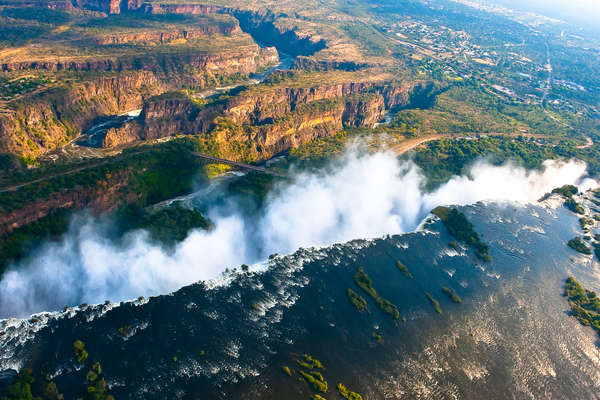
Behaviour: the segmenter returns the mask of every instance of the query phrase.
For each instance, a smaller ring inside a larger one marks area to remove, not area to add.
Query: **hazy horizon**
[[[594,28],[600,31],[600,24],[597,22],[600,21],[600,1],[596,0],[573,0],[569,1],[563,0],[530,0],[526,2],[518,0],[493,0],[490,2],[516,9],[535,12],[551,17],[560,19],[570,23],[579,24],[588,28]]]

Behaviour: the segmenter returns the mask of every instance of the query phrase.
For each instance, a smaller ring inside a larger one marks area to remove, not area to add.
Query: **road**
[[[584,149],[592,147],[594,145],[594,141],[589,137],[586,136],[585,138],[586,140],[586,144],[575,147],[578,149]]]
[[[53,174],[29,181],[18,184],[11,185],[0,189],[0,193],[15,191],[28,185],[42,182],[62,176],[65,176],[91,168],[97,167],[111,162],[118,161],[118,159],[107,159],[99,162],[78,167],[61,172]],[[217,163],[229,165],[243,169],[256,171],[282,177],[284,176],[262,167],[245,164],[230,160],[210,156],[199,153],[191,153],[195,156],[210,162],[213,163]],[[127,157],[135,154],[139,154],[151,151],[150,149],[134,153],[128,153]]]
[[[391,149],[396,155],[400,155],[405,153],[417,147],[422,144],[429,142],[451,137],[451,135],[447,134],[437,134],[435,135],[431,135],[423,137],[414,138],[405,140],[398,144],[392,147]]]
[[[517,132],[511,133],[481,132],[483,133],[470,133],[467,135],[462,135],[460,136],[448,134],[437,134],[424,136],[415,138],[407,139],[389,149],[397,155],[401,155],[425,143],[438,140],[445,138],[462,139],[468,138],[475,139],[478,137],[494,137],[498,136],[511,137],[520,137],[518,136],[537,138],[545,138],[545,135]],[[577,148],[586,148],[594,145],[590,138],[587,138],[588,140],[587,144]]]
[[[64,176],[72,174],[76,172],[103,165],[114,160],[104,160],[104,161],[88,165],[82,166],[65,171],[58,173],[53,174],[40,178],[29,181],[22,183],[9,186],[0,189],[0,193],[15,191],[21,188],[31,184],[38,183],[55,178],[60,176]]]

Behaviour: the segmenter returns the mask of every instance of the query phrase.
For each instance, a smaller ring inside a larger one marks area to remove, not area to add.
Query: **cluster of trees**
[[[568,246],[576,251],[583,254],[590,255],[592,254],[592,251],[588,245],[579,237],[576,237],[568,241]]]
[[[398,309],[395,305],[388,300],[381,298],[373,287],[371,278],[368,276],[363,267],[360,267],[354,278],[356,284],[364,291],[370,296],[371,296],[381,310],[390,315],[395,319],[398,320],[400,316]]]
[[[417,149],[414,154],[414,161],[424,172],[428,180],[428,189],[433,189],[447,181],[453,176],[465,174],[474,161],[480,159],[485,159],[495,165],[503,164],[509,160],[528,169],[541,168],[543,161],[560,157],[570,158],[575,155],[572,150],[574,146],[568,145],[552,146],[540,145],[537,141],[523,137],[512,138],[508,137],[480,137],[476,139],[442,139],[438,141],[434,141]]]
[[[566,280],[564,296],[568,297],[571,310],[574,316],[584,325],[593,327],[596,331],[600,333],[600,299],[596,292],[584,289],[578,281],[574,277],[570,277]]]
[[[565,185],[559,188],[555,188],[551,193],[560,194],[566,199],[564,205],[570,210],[575,213],[580,214],[584,214],[585,212],[584,208],[572,197],[578,193],[578,188],[572,185]]]
[[[404,264],[399,260],[398,260],[396,264],[398,269],[408,278],[411,279],[413,279],[413,275],[411,273],[408,269],[406,265]]]
[[[0,212],[6,213],[21,208],[26,204],[39,199],[45,199],[56,193],[100,187],[108,188],[120,179],[128,182],[127,189],[130,193],[139,194],[139,200],[143,205],[150,204],[178,195],[192,188],[192,181],[202,163],[190,153],[196,149],[197,141],[192,138],[183,138],[159,145],[151,146],[142,146],[125,151],[120,155],[107,159],[99,164],[97,160],[91,160],[75,166],[40,168],[34,172],[29,171],[14,178],[22,182],[46,177],[45,180],[29,184],[17,190],[0,193]],[[82,170],[74,170],[81,166]],[[175,175],[179,179],[172,179]]]
[[[212,228],[212,223],[198,210],[185,208],[180,206],[173,206],[154,212],[150,212],[136,205],[123,208],[118,214],[119,235],[134,229],[144,229],[148,231],[152,239],[166,245],[172,245],[185,239],[191,229],[199,229],[208,230]]]
[[[483,242],[481,240],[478,233],[474,231],[472,223],[468,220],[464,214],[460,212],[455,208],[451,208],[440,206],[433,210],[432,213],[440,218],[451,235],[455,238],[462,241],[475,248],[476,256],[483,261],[490,262],[492,257],[489,254],[489,246]]]
[[[434,298],[430,293],[426,292],[425,293],[425,294],[428,299],[432,304],[434,307],[434,308],[438,314],[443,314],[439,301]]]
[[[124,151],[123,155],[109,159],[102,164],[61,176],[53,176],[65,171],[64,167],[57,166],[21,174],[20,178],[27,181],[48,175],[48,180],[27,185],[17,190],[0,193],[0,213],[10,213],[36,201],[63,195],[73,190],[83,194],[107,190],[117,184],[126,182],[110,206],[118,208],[117,218],[121,233],[131,229],[142,228],[150,230],[154,239],[169,244],[183,239],[189,230],[195,228],[210,229],[210,222],[197,211],[178,208],[167,209],[153,214],[143,211],[143,207],[192,191],[195,178],[205,179],[200,161],[191,155],[191,151],[196,150],[197,141],[192,138],[184,138],[152,147],[145,147]],[[12,231],[0,236],[0,275],[10,261],[17,261],[35,245],[45,239],[57,240],[67,231],[72,210],[67,209],[59,209],[48,215]]]
[[[63,400],[64,396],[59,390],[56,384],[47,375],[45,381],[40,384],[36,384],[36,380],[33,376],[33,371],[28,368],[23,368],[15,377],[10,385],[6,388],[4,393],[0,393],[0,400]],[[85,395],[77,399],[81,400],[85,399],[88,400],[114,400],[114,396],[110,392],[108,385],[104,377],[101,365],[98,361],[91,363],[85,376],[85,380],[82,389]],[[73,344],[74,357],[76,362],[82,366],[89,362],[89,355],[85,347],[85,343],[80,340],[76,340]],[[41,392],[41,396],[35,394]]]
[[[443,288],[442,286],[442,292],[448,296],[454,303],[460,303],[463,301],[462,300],[458,294],[453,290],[450,288],[444,286]]]
[[[350,301],[355,308],[361,313],[367,312],[368,310],[367,303],[365,299],[354,291],[348,287],[347,292]]]
[[[348,389],[344,384],[340,382],[337,386],[338,391],[341,396],[345,399],[350,400],[362,400],[362,396],[359,394]]]

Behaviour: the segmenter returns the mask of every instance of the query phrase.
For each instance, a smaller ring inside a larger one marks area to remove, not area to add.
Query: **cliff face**
[[[249,45],[224,52],[208,54],[204,54],[191,52],[171,54],[167,53],[151,55],[111,57],[99,59],[55,60],[40,60],[4,63],[0,67],[3,71],[36,70],[59,71],[63,70],[76,71],[101,71],[99,72],[149,70],[156,74],[169,75],[173,74],[176,79],[179,74],[180,66],[188,64],[195,68],[216,71],[221,71],[225,75],[237,72],[246,73],[256,72],[258,67],[278,62],[278,52],[273,48],[261,48],[257,45]],[[121,40],[118,36],[106,40]]]
[[[258,124],[262,124],[266,121],[281,117],[290,112],[294,111],[298,106],[312,102],[327,99],[341,98],[357,94],[365,93],[375,87],[374,84],[357,82],[346,83],[303,88],[284,88],[266,91],[260,94],[256,94],[252,96],[240,96],[233,99],[228,103],[227,111],[228,115],[235,123],[242,124],[247,123]]]
[[[326,48],[327,44],[323,39],[315,39],[308,35],[303,34],[293,29],[285,28],[277,24],[274,16],[267,12],[262,13],[239,10],[230,10],[229,12],[237,18],[243,31],[250,33],[256,40],[269,46],[276,46],[282,52],[295,56],[304,56],[311,55]]]
[[[281,51],[294,56],[300,55],[307,56],[326,48],[327,44],[323,39],[314,39],[308,35],[304,35],[296,30],[282,27],[276,23],[276,16],[268,11],[252,11],[235,8],[204,4],[173,4],[154,2],[142,2],[142,0],[73,0],[75,7],[112,14],[117,14],[129,11],[136,11],[151,14],[174,14],[197,15],[224,14],[232,15],[238,20],[243,31],[251,34],[255,39],[268,46],[275,46]]]
[[[384,99],[380,94],[373,93],[366,95],[358,95],[337,99],[331,103],[327,102],[325,107],[310,107],[310,102],[306,110],[301,108],[287,117],[270,124],[263,125],[254,130],[250,138],[253,158],[260,160],[269,158],[281,152],[287,151],[315,138],[330,136],[349,126],[359,127],[364,126],[369,126],[382,119],[385,112]],[[238,133],[221,134],[220,140],[225,144],[242,141],[246,138]],[[224,145],[227,157],[236,157],[235,150]]]
[[[349,82],[308,88],[277,88],[272,90],[243,92],[226,102],[200,107],[184,96],[168,99],[151,99],[144,107],[139,119],[109,131],[103,143],[105,148],[138,140],[151,139],[179,134],[206,134],[210,140],[216,140],[229,158],[236,159],[247,156],[248,150],[254,159],[265,159],[314,138],[332,134],[348,126],[369,126],[381,120],[386,110],[409,102],[414,85],[407,84],[403,86],[358,82]],[[244,154],[234,151],[241,146],[246,149]]]
[[[36,96],[11,104],[13,113],[0,115],[0,151],[10,152],[32,157],[44,151],[61,145],[80,132],[90,127],[95,119],[101,116],[115,115],[141,106],[147,97],[164,91],[166,87],[154,75],[140,72],[136,72],[109,77],[103,77],[97,80],[78,83],[66,88],[55,88]]]
[[[172,4],[150,3],[143,3],[141,6],[141,11],[152,14],[177,14],[200,15],[214,14],[227,11],[224,7],[200,4]],[[128,9],[132,11],[132,8]]]
[[[212,34],[224,34],[226,35],[234,33],[241,32],[238,24],[234,23],[228,24],[210,25],[200,28],[194,28],[183,30],[155,31],[146,32],[126,33],[104,35],[95,39],[96,44],[101,45],[145,44],[153,44],[166,43],[180,39],[193,39],[202,38]]]
[[[140,108],[148,98],[182,86],[206,87],[215,76],[226,76],[236,74],[248,75],[278,61],[277,51],[272,48],[259,48],[256,44],[236,51],[221,54],[199,55],[184,55],[185,62],[178,57],[145,58],[141,60],[115,60],[119,72],[93,80],[70,84],[65,87],[59,87],[10,103],[12,113],[0,113],[0,152],[9,152],[29,157],[34,157],[47,150],[57,147],[91,126],[98,117],[114,115]],[[111,60],[105,60],[99,65],[84,64],[84,68],[112,70]],[[181,64],[191,66],[186,73],[181,73]],[[120,139],[109,143],[114,144],[124,140]]]
[[[53,194],[47,198],[37,200],[26,204],[21,208],[14,210],[9,213],[0,213],[0,236],[20,227],[61,210],[74,209],[74,210],[88,208],[96,212],[103,212],[117,209],[121,204],[134,203],[138,201],[138,195],[127,190],[129,182],[128,176],[131,171],[124,171],[88,188],[77,188],[63,193],[59,192]]]

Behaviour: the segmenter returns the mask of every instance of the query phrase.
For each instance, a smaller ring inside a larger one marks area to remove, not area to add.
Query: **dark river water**
[[[240,398],[307,399],[313,394],[312,388],[297,378],[297,361],[307,354],[322,361],[329,388],[324,398],[338,398],[335,387],[339,381],[368,399],[538,399],[542,398],[591,399],[600,397],[600,354],[597,334],[567,314],[568,304],[562,295],[564,280],[572,274],[590,289],[600,289],[598,266],[591,258],[578,255],[564,244],[579,230],[576,218],[563,208],[555,209],[533,205],[480,203],[461,208],[491,248],[492,262],[481,264],[470,249],[452,250],[447,246],[452,239],[440,222],[431,218],[419,232],[366,241],[359,240],[317,249],[300,249],[294,255],[273,257],[259,269],[247,273],[240,271],[217,283],[196,283],[168,295],[117,304],[73,308],[64,312],[40,314],[30,320],[0,320],[0,370],[30,366],[41,381],[48,373],[68,399],[83,395],[85,376],[92,361],[99,361],[116,399],[236,399]],[[381,310],[352,280],[361,265],[370,276],[379,295],[397,305],[402,319],[397,321]],[[347,299],[348,287],[367,298],[369,312],[361,315]],[[78,364],[73,357],[73,341],[83,340],[89,355],[86,366]],[[441,290],[442,285],[453,289],[464,301],[455,305]],[[415,278],[409,280],[395,265],[401,259]],[[438,314],[424,293],[428,292],[439,301],[443,314]],[[281,366],[290,366],[293,376],[284,375]]]

